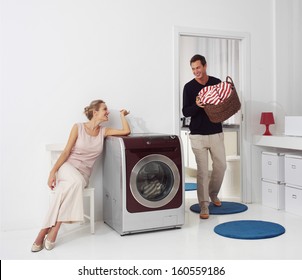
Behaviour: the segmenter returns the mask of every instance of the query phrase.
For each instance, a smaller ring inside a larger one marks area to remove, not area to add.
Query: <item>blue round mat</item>
[[[185,191],[192,191],[197,189],[197,184],[195,183],[185,183]]]
[[[240,220],[238,221],[234,221],[223,223],[218,225],[214,228],[214,232],[222,236],[237,239],[250,239],[248,240],[257,239],[263,239],[272,238],[281,235],[285,233],[285,228],[279,224],[265,221],[253,220]]]
[[[234,202],[232,202],[222,201],[222,205],[219,207],[213,205],[213,203],[210,203],[209,208],[209,213],[212,215],[218,215],[233,214],[243,212],[247,210],[249,208],[245,205],[240,203]],[[191,211],[198,213],[200,213],[200,207],[198,203],[193,205],[190,208]]]

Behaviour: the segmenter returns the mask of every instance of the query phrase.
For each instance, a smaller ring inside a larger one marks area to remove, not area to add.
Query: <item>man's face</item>
[[[200,60],[193,62],[191,64],[192,71],[194,75],[197,79],[200,79],[206,75],[206,67],[207,65],[204,66],[202,65]]]

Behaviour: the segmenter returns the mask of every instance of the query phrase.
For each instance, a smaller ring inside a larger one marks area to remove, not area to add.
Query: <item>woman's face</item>
[[[110,113],[108,109],[106,104],[105,103],[101,103],[101,104],[98,111],[96,111],[96,115],[99,120],[102,121],[108,121],[109,117],[108,119],[109,112]]]

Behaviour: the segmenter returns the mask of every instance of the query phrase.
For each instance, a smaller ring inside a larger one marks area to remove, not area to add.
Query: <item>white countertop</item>
[[[302,150],[302,137],[294,136],[276,135],[268,136],[258,135],[254,135],[253,140],[253,144],[258,146],[262,146],[278,148],[291,149],[298,150]]]

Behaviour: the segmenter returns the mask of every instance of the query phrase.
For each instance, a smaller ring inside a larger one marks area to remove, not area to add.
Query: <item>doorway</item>
[[[208,74],[219,78],[224,81],[227,76],[231,76],[234,82],[243,107],[239,112],[224,123],[224,132],[227,132],[226,140],[231,138],[229,147],[226,143],[226,150],[227,154],[232,155],[230,164],[234,165],[234,156],[240,157],[240,164],[237,163],[239,170],[240,178],[233,178],[239,183],[239,192],[240,200],[247,203],[251,201],[251,189],[247,183],[248,178],[246,175],[249,168],[249,164],[242,165],[245,159],[246,152],[250,152],[248,144],[246,146],[242,136],[246,129],[246,124],[244,116],[244,100],[249,96],[249,69],[250,63],[249,44],[250,46],[249,34],[244,33],[240,33],[198,30],[190,28],[176,27],[175,32],[174,51],[175,69],[175,132],[183,137],[184,133],[183,129],[190,121],[183,119],[182,110],[182,92],[184,84],[194,78],[189,63],[191,57],[195,54],[199,53],[206,57],[208,65]],[[189,140],[184,140],[184,155],[185,165],[195,164],[195,159],[190,159],[190,149],[188,148]],[[234,149],[233,140],[236,139],[236,146]],[[234,139],[233,132],[236,135]]]

